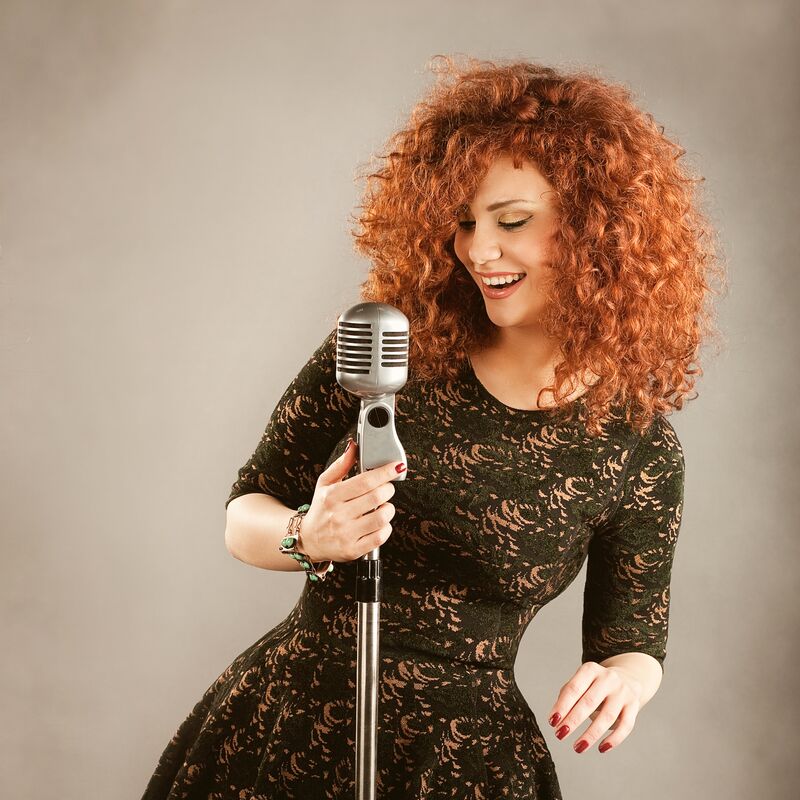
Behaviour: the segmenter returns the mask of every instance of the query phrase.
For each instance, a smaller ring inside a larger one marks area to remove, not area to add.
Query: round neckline
[[[491,394],[478,377],[475,372],[470,357],[466,357],[466,372],[472,382],[480,395],[492,405],[513,415],[521,415],[519,416],[550,414],[563,408],[567,405],[555,406],[551,408],[529,409],[521,409],[507,405]],[[573,403],[581,403],[586,392],[573,399]]]

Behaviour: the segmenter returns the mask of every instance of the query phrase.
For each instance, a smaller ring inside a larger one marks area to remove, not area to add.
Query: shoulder
[[[319,378],[323,376],[327,379],[331,375],[335,373],[336,363],[337,339],[337,332],[335,328],[325,333],[323,339],[319,340],[312,353],[307,359],[304,367],[304,371]]]
[[[683,485],[685,471],[684,450],[674,425],[662,413],[656,413],[645,431],[641,433],[625,421],[618,419],[611,434],[613,458],[611,462],[618,477],[615,490],[607,509],[619,507],[621,495],[642,492],[662,491],[660,487],[670,484],[676,488]]]
[[[637,440],[625,467],[621,490],[622,499],[617,508],[627,511],[640,511],[650,508],[659,511],[665,507],[676,508],[682,503],[685,477],[685,465],[683,448],[673,425],[661,414],[657,414],[648,428]]]
[[[586,439],[603,452],[612,454],[615,462],[623,465],[633,460],[640,461],[660,457],[670,460],[683,462],[683,448],[677,432],[670,420],[659,412],[655,413],[649,425],[643,433],[626,420],[624,409],[620,406],[614,406],[611,413],[604,423],[603,431],[600,436]]]
[[[317,358],[329,363],[331,360],[335,363],[337,346],[337,328],[335,327],[326,333],[314,354]]]
[[[633,520],[636,526],[644,525],[645,515],[650,515],[657,520],[662,517],[665,509],[673,509],[679,514],[684,492],[685,470],[683,449],[675,429],[669,420],[658,413],[642,435],[634,430],[623,446],[625,454],[620,469],[619,481],[603,512],[592,523],[599,529],[611,528],[616,529],[627,520]]]
[[[657,413],[649,426],[636,445],[636,453],[640,462],[650,463],[657,461],[667,464],[671,464],[683,471],[685,464],[683,447],[676,431],[671,421],[661,413]]]

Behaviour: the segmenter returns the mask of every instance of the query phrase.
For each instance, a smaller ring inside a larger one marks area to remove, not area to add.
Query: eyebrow
[[[517,198],[515,199],[507,200],[494,203],[490,205],[485,209],[488,211],[493,211],[508,205],[519,202],[530,203],[535,203],[535,201],[522,198]]]

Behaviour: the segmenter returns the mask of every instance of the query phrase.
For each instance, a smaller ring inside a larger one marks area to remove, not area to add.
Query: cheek
[[[538,273],[549,260],[549,252],[548,243],[542,240],[541,236],[531,236],[524,239],[521,237],[505,248],[505,254],[520,264],[525,266],[529,273]]]
[[[454,238],[453,247],[455,254],[465,267],[469,262],[469,257],[467,252],[468,248],[465,243],[463,235],[456,234]]]

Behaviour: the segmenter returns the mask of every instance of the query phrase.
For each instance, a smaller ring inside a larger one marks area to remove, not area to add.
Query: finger
[[[595,720],[602,717],[602,728],[598,731],[596,727],[589,736],[588,732],[592,727],[588,728],[575,744],[576,752],[584,752],[609,726],[614,724],[622,708],[631,704],[638,712],[638,702],[616,670],[604,669],[596,679],[567,716],[565,723],[575,730],[586,718],[587,712]],[[607,703],[611,711],[604,709]]]
[[[556,735],[560,739],[565,738],[585,717],[578,720],[572,712],[576,705],[595,680],[602,670],[602,667],[594,662],[584,662],[570,680],[561,688],[556,701],[551,711],[550,724],[557,727]]]
[[[354,461],[357,448],[355,441],[351,439],[348,444],[343,453],[336,459],[319,475],[318,482],[324,485],[330,485],[341,482],[350,470]]]
[[[592,723],[580,736],[574,744],[574,749],[579,753],[585,752],[589,748],[615,724],[624,705],[623,700],[617,695],[609,695],[601,705]]]
[[[340,499],[346,501],[365,494],[397,477],[399,473],[405,470],[406,466],[404,462],[394,461],[366,471],[342,483],[341,487],[342,493]],[[403,467],[398,471],[397,467]]]
[[[359,538],[357,546],[361,555],[383,545],[388,540],[392,532],[392,526],[388,523],[366,536]]]
[[[600,743],[598,747],[599,751],[603,753],[620,744],[630,733],[633,729],[638,712],[633,704],[627,704],[623,708],[614,726],[613,732]]]
[[[390,481],[378,486],[362,495],[352,498],[348,503],[354,514],[361,516],[366,515],[378,509],[390,500],[394,495],[396,491],[395,484]]]
[[[349,535],[356,541],[365,540],[379,531],[386,529],[391,529],[391,525],[390,520],[394,517],[395,509],[391,504],[387,503],[368,513],[363,515],[351,525]]]

